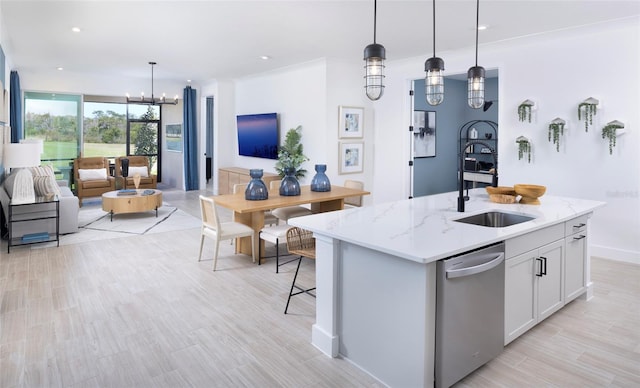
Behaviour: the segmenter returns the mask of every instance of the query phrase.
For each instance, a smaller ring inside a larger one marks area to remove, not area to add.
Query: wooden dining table
[[[219,195],[211,197],[217,205],[230,209],[234,212],[234,221],[250,226],[256,232],[255,246],[256,252],[264,252],[264,242],[257,237],[264,226],[264,211],[285,207],[309,204],[312,212],[319,213],[344,209],[344,199],[348,197],[369,195],[370,192],[341,186],[331,185],[331,191],[325,192],[315,192],[310,190],[310,186],[301,186],[301,194],[297,196],[280,196],[278,189],[270,190],[268,200],[246,200],[243,192],[232,194]],[[252,250],[250,237],[237,238],[236,252],[251,255]]]

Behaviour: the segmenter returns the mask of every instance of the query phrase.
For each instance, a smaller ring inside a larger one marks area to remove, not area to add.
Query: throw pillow
[[[52,166],[50,165],[45,165],[43,166],[33,167],[29,167],[31,172],[34,177],[39,176],[49,176],[54,178],[55,181],[55,174]]]
[[[136,173],[140,174],[141,177],[148,177],[148,174],[147,167],[141,166],[129,166],[129,171],[128,175],[129,177],[133,177]]]
[[[79,176],[80,180],[106,180],[107,178],[106,168],[101,168],[99,169],[78,169]]]
[[[59,196],[61,196],[61,192],[54,178],[47,176],[34,176],[33,178],[35,194],[38,196],[46,196],[50,194],[54,194]]]
[[[7,193],[10,198],[13,197],[14,183],[16,176],[16,172],[12,172],[4,181],[3,184]]]

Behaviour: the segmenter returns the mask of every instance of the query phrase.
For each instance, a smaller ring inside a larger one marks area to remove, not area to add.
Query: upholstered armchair
[[[81,157],[74,160],[74,178],[79,205],[81,208],[84,198],[100,196],[104,193],[115,190],[115,178],[109,174],[109,163],[107,158],[103,157]]]
[[[148,156],[130,155],[130,156],[116,158],[115,175],[117,180],[122,180],[123,184],[123,188],[128,189],[135,188],[133,177],[135,173],[140,173],[140,180],[139,189],[157,189],[157,175],[151,174],[150,163]],[[122,159],[126,159],[125,158],[129,160],[127,177],[123,177],[122,164]]]

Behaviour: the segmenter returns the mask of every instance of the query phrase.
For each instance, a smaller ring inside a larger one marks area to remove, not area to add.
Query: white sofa
[[[66,181],[55,181],[58,185],[61,195],[59,197],[59,233],[64,234],[73,233],[78,231],[78,220],[79,204],[78,199],[69,188]],[[38,221],[20,222],[13,224],[12,237],[19,237],[25,234],[41,232],[46,231],[51,232],[55,232],[55,225],[54,220],[42,220]],[[12,179],[6,179],[0,186],[0,199],[5,222],[5,224],[8,218],[9,203],[14,188],[8,187],[12,183]],[[36,213],[45,210],[42,206],[25,205],[13,209],[14,214],[27,213]],[[42,224],[46,222],[46,226]]]

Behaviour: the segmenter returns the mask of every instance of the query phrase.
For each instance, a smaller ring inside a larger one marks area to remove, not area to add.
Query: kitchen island
[[[316,239],[316,321],[312,329],[312,344],[331,357],[343,356],[387,385],[395,387],[432,387],[434,379],[436,261],[502,241],[506,242],[507,259],[522,261],[521,256],[537,251],[550,240],[562,245],[561,252],[578,252],[584,259],[581,265],[569,265],[577,273],[579,288],[571,291],[571,298],[590,295],[588,240],[588,218],[603,202],[545,195],[541,199],[541,205],[499,204],[490,202],[484,189],[471,190],[465,213],[457,213],[457,193],[448,193],[292,219],[291,224],[313,231]],[[489,210],[496,210],[533,216],[533,220],[502,228],[495,228],[459,223],[456,219]],[[514,321],[505,326],[505,344],[527,330],[539,320],[537,312],[535,318],[521,324]],[[565,248],[572,228],[580,231],[581,251]],[[507,301],[505,317],[516,315],[521,319],[522,311],[511,312]],[[564,280],[556,287],[562,290],[562,306],[565,300]],[[574,220],[580,221],[583,225],[571,226]],[[562,256],[562,269],[564,274],[565,260]],[[505,295],[510,292],[508,280]]]

